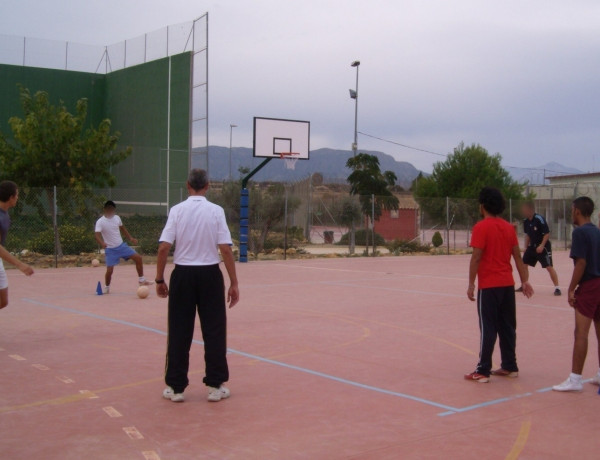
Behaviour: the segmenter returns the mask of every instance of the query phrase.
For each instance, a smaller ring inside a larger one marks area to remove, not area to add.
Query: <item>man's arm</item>
[[[237,277],[233,252],[229,244],[218,244],[223,260],[226,269],[230,280],[230,286],[228,290],[227,300],[229,303],[229,308],[231,308],[237,304],[239,300],[239,290]]]
[[[525,265],[522,260],[520,249],[518,245],[515,245],[512,250],[512,255],[515,261],[516,266],[521,282],[524,295],[529,299],[534,293],[533,287],[531,285],[528,280],[528,271]]]
[[[121,225],[119,228],[122,233],[132,244],[136,245],[138,244],[138,240],[134,238],[133,238],[124,225]]]
[[[34,273],[34,270],[28,265],[19,260],[8,251],[4,247],[0,245],[0,258],[1,258],[8,263],[13,265],[17,267],[20,271],[24,273],[25,275],[30,276]]]
[[[103,240],[101,232],[95,232],[95,238],[97,242],[102,248],[106,248],[107,246],[105,242]]]
[[[549,232],[544,235],[540,244],[536,249],[536,252],[541,254],[544,251],[546,243],[547,243],[550,237],[550,233]]]
[[[477,274],[483,251],[482,249],[478,248],[473,248],[473,252],[471,257],[469,269],[469,283],[467,292],[467,296],[471,301],[475,301],[475,297],[474,293],[475,289],[475,282]]]
[[[587,263],[585,258],[576,258],[573,272],[572,277],[568,290],[568,304],[575,308],[576,297],[575,299],[575,291],[577,287],[581,281],[585,272],[586,267]]]
[[[164,279],[164,274],[167,262],[169,252],[172,246],[172,244],[165,242],[160,242],[158,251],[157,260],[157,267],[156,280],[159,281],[163,280],[164,282],[160,283],[156,283],[156,291],[158,296],[163,298],[167,297],[169,292],[167,283]]]

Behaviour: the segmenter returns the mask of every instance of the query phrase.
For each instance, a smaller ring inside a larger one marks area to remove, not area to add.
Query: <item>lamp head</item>
[[[357,99],[357,92],[355,90],[351,89],[349,89],[350,97],[353,99]]]
[[[353,67],[358,67],[360,65],[360,61],[357,60],[357,61],[352,62],[351,65]]]

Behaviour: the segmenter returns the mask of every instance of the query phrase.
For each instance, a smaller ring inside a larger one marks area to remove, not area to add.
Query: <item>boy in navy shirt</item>
[[[582,374],[587,353],[589,331],[593,321],[598,341],[598,351],[600,360],[600,229],[591,223],[591,216],[594,210],[594,203],[589,197],[580,197],[573,201],[572,212],[572,217],[575,228],[572,234],[572,245],[570,256],[574,262],[574,269],[568,293],[568,304],[575,309],[575,339],[572,364],[572,372],[565,382],[552,388],[556,391],[579,391],[583,390]],[[600,385],[600,369],[594,378],[590,379],[592,384]]]
[[[551,242],[550,241],[550,230],[546,220],[540,214],[536,213],[533,203],[529,202],[522,205],[521,212],[524,218],[523,225],[525,236],[525,243],[526,249],[523,256],[523,262],[528,266],[535,267],[538,261],[543,268],[546,268],[555,287],[554,296],[560,296],[561,292],[559,286],[558,276],[553,266]],[[516,291],[521,292],[521,287]]]

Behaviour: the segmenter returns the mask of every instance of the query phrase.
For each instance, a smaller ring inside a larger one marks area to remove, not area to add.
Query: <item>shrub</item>
[[[432,239],[432,243],[435,248],[436,248],[440,247],[443,243],[443,239],[442,236],[439,231],[436,231],[433,236]]]
[[[366,245],[366,231],[363,229],[355,231],[355,244],[361,246]],[[340,241],[335,244],[342,245],[348,245],[349,243],[350,233],[346,233],[341,237]],[[383,237],[379,234],[375,232],[375,241],[377,246],[381,246],[385,245],[385,241]],[[369,244],[372,245],[372,231],[368,229],[369,235]]]
[[[97,244],[92,232],[86,227],[68,224],[59,226],[59,233],[63,254],[68,255],[72,255],[79,254],[83,252],[92,252],[97,249]],[[53,229],[47,229],[30,240],[28,249],[35,252],[43,254],[54,254],[54,233]]]
[[[387,247],[391,253],[395,255],[399,255],[403,253],[429,252],[431,246],[427,245],[423,245],[417,240],[405,240],[395,239],[395,240],[387,244]]]

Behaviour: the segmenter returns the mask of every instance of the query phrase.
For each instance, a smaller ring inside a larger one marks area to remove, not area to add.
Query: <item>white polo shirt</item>
[[[219,206],[210,202],[204,196],[190,196],[187,200],[175,206],[170,210],[167,222],[160,238],[160,242],[176,243],[174,255],[174,263],[178,265],[196,266],[218,264],[220,260],[217,245],[222,244],[232,244],[230,232],[227,226],[224,210]]]
[[[123,242],[120,230],[120,228],[123,224],[119,216],[115,215],[110,218],[103,216],[96,221],[95,232],[100,232],[104,241],[108,248],[118,248]]]

